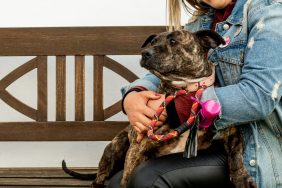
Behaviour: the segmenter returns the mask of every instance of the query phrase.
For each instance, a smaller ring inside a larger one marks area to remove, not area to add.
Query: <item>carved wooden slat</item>
[[[0,28],[0,42],[1,46],[0,51],[1,56],[29,56],[36,55],[34,56],[43,55],[73,55],[77,54],[84,55],[105,55],[103,54],[112,55],[127,55],[140,54],[140,48],[146,38],[150,35],[165,31],[165,27],[129,26],[131,27],[82,27],[38,28]]]
[[[138,79],[138,76],[128,69],[114,60],[106,56],[105,59],[104,66],[113,71],[124,78],[129,82],[133,82],[134,80]]]
[[[0,92],[0,98],[6,103],[14,109],[30,118],[34,120],[38,119],[37,118],[37,111],[34,109],[28,106],[17,99],[9,93],[7,91],[3,90],[1,91]]]
[[[47,56],[41,56],[37,57],[37,74],[38,92],[37,113],[37,121],[47,121]]]
[[[23,114],[34,120],[38,119],[37,118],[37,111],[31,107],[28,106],[16,98],[8,92],[5,89],[12,83],[24,75],[37,67],[37,59],[39,58],[33,58],[24,64],[18,67],[7,75],[2,79],[0,81],[0,99],[1,99],[10,106],[14,109]]]
[[[111,117],[121,111],[121,100],[112,105],[108,107],[104,110],[104,118],[107,119]]]
[[[128,122],[106,121],[100,121],[96,122],[90,121],[74,121],[70,122],[58,121],[56,122],[18,122],[0,123],[0,141],[102,141],[111,140],[117,133],[128,125]]]
[[[30,60],[22,65],[18,67],[3,78],[0,81],[0,90],[2,90],[9,86],[12,83],[21,77],[25,74],[29,72],[37,67],[37,58],[34,58]]]
[[[59,121],[65,121],[66,119],[66,56],[56,56],[56,120]]]
[[[105,67],[111,70],[124,78],[129,82],[133,82],[134,80],[138,79],[138,76],[128,69],[116,61],[106,56],[105,55],[104,62],[104,67]],[[104,110],[104,119],[107,119],[121,111],[121,101],[119,101],[114,104],[110,106]]]
[[[75,56],[75,120],[78,121],[84,121],[85,107],[85,57],[83,56],[77,56],[79,55]]]
[[[97,121],[103,121],[104,119],[103,99],[103,72],[104,60],[105,56],[94,56],[94,120]]]

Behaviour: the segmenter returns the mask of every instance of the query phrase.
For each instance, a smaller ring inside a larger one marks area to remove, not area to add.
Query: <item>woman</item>
[[[191,5],[197,10],[190,22],[184,28],[192,32],[202,29],[213,29],[225,38],[226,44],[210,51],[206,57],[216,65],[216,84],[221,87],[210,87],[203,92],[202,101],[210,99],[216,100],[221,104],[222,112],[219,118],[215,123],[215,129],[220,130],[230,126],[238,126],[244,139],[244,164],[249,174],[260,188],[275,187],[282,187],[282,104],[281,97],[282,91],[281,87],[282,75],[282,0],[187,0],[182,2],[183,6]],[[180,153],[151,160],[140,165],[132,176],[128,186],[136,188],[153,187],[177,187],[181,188],[188,187],[202,188],[207,187],[230,187],[226,162],[226,156],[220,144],[215,144],[212,148],[200,152],[196,158],[190,159],[184,159]],[[153,115],[154,111],[163,99],[163,96],[154,93],[158,86],[159,80],[151,74],[147,74],[145,77],[134,82],[122,89],[124,95],[123,107],[131,124],[137,132],[142,133],[146,131],[146,127]],[[175,27],[179,27],[179,7],[178,0],[170,0],[170,21]],[[176,110],[180,123],[185,116],[185,102],[176,102],[167,111],[169,120],[171,111]],[[116,187],[120,174],[117,174],[111,179],[109,187]],[[159,126],[166,118],[165,112],[160,119]]]

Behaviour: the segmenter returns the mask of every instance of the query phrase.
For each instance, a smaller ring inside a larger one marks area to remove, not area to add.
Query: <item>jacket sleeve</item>
[[[128,85],[121,88],[121,92],[123,97],[127,92],[128,91],[132,88],[138,86],[146,89],[147,90],[153,91],[157,91],[158,88],[160,84],[160,80],[154,75],[151,73],[147,73],[143,78],[135,80],[135,81],[129,84]]]
[[[230,126],[249,122],[266,118],[269,114],[273,112],[275,108],[279,103],[282,91],[281,87],[282,75],[282,31],[282,4],[277,2],[260,9],[254,9],[248,16],[248,30],[249,32],[248,43],[245,50],[244,65],[242,69],[242,73],[238,84],[215,88],[209,88],[203,93],[202,100],[216,99],[222,107],[222,111],[219,118],[215,123],[216,129],[221,129]]]

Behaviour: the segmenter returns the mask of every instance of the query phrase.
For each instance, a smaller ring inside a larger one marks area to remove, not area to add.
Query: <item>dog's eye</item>
[[[169,43],[172,47],[173,46],[177,43],[177,41],[173,39],[169,39]]]
[[[158,42],[156,41],[158,40],[154,39],[149,43],[152,45],[156,44]]]

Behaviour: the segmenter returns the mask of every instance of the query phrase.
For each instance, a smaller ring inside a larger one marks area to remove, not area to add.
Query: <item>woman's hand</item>
[[[137,132],[138,134],[139,132],[137,141],[141,141],[141,140],[143,136],[141,137],[146,130],[147,132],[147,125],[149,125],[151,121],[151,120],[154,116],[155,112],[158,108],[161,103],[164,99],[164,96],[154,92],[150,91],[145,91],[137,92],[133,91],[127,95],[124,100],[123,106],[126,113],[127,113],[128,119],[130,123]],[[166,114],[164,111],[163,113],[159,118],[159,120],[156,125],[159,126],[163,124],[163,123],[166,119]]]
[[[159,108],[161,104],[165,99],[165,95],[163,94],[158,94],[160,95],[160,99],[153,100],[149,100],[147,104],[147,106],[154,110],[156,112],[158,108]],[[167,116],[166,109],[164,109],[162,113],[158,119],[159,119],[157,126],[159,126],[163,124],[166,120]]]

